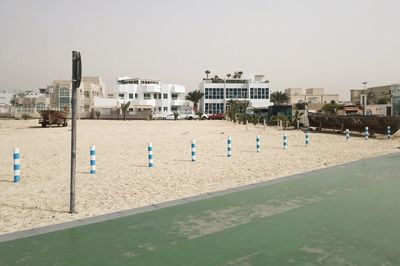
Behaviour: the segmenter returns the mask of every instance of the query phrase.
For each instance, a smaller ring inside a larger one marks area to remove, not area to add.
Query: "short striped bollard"
[[[257,135],[256,138],[256,150],[259,154],[261,148],[260,137],[260,135]]]
[[[227,155],[229,158],[232,157],[232,138],[230,137],[228,137],[227,144]]]
[[[368,127],[365,127],[365,134],[364,132],[365,136],[365,140],[368,140],[369,136],[369,132],[368,129],[369,131]]]
[[[285,133],[283,136],[283,148],[286,149],[288,148],[288,135]]]
[[[148,146],[148,167],[154,167],[153,152],[153,148],[152,143],[149,143]]]
[[[391,137],[391,127],[389,126],[387,126],[387,137],[390,141]]]
[[[346,141],[349,141],[350,136],[349,129],[346,129],[345,133],[346,139]]]
[[[90,174],[96,174],[96,150],[95,145],[91,145],[90,148]]]
[[[15,147],[13,152],[14,168],[14,183],[18,183],[20,180],[20,168],[21,170],[20,163],[20,149],[17,147]]]
[[[306,146],[309,145],[310,141],[310,136],[308,130],[305,135],[305,144]]]
[[[192,140],[191,145],[191,156],[192,162],[195,162],[196,160],[196,144],[195,140]]]

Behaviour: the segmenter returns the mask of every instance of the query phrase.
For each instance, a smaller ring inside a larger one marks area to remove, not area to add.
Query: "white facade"
[[[167,114],[173,112],[179,112],[185,105],[185,86],[174,84],[162,84],[160,81],[154,80],[135,78],[126,78],[119,78],[116,86],[114,90],[114,97],[118,98],[120,103],[131,101],[130,109],[150,109],[156,114]]]
[[[200,102],[200,111],[208,114],[217,113],[224,113],[227,109],[229,100],[249,101],[249,107],[255,109],[267,109],[271,104],[270,100],[269,81],[264,79],[264,75],[245,75],[229,79],[221,79],[217,78],[204,79],[199,85],[199,90],[204,93],[204,96]]]
[[[10,101],[14,95],[15,94],[11,92],[7,92],[6,90],[0,90],[0,106],[12,105],[10,103]]]

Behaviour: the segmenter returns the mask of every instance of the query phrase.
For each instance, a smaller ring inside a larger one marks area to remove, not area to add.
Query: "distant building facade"
[[[101,97],[105,95],[105,85],[100,77],[82,77],[81,81],[80,86],[77,90],[77,109],[79,118],[93,118],[94,101],[94,97]],[[50,109],[52,109],[70,112],[71,107],[72,85],[71,80],[54,80],[52,85],[48,86],[46,92],[49,96],[50,102]]]
[[[339,102],[339,94],[327,94],[325,93],[323,88],[307,88],[304,94],[302,88],[289,88],[285,90],[285,92],[289,98],[289,103],[291,104],[295,104],[301,102],[307,103],[310,104],[322,104],[329,103],[332,101]]]
[[[26,115],[33,118],[40,117],[40,111],[50,108],[49,107],[50,100],[47,95],[36,91],[24,91],[26,92],[21,92],[16,95],[14,109],[15,113],[14,114],[15,118],[20,118]]]
[[[392,84],[391,87],[391,95],[392,115],[400,115],[400,84]]]
[[[265,75],[241,75],[236,74],[231,78],[224,79],[216,77],[212,78],[204,78],[202,82],[199,85],[199,90],[204,93],[204,97],[200,100],[200,111],[208,114],[223,113],[229,108],[229,100],[248,101],[249,103],[249,107],[253,109],[266,110],[271,105],[270,98],[269,81],[265,79]]]
[[[390,84],[392,85],[388,85],[380,86],[370,87],[364,90],[365,89],[354,89],[350,90],[350,98],[352,103],[355,104],[361,104],[361,95],[368,95],[368,104],[376,104],[378,100],[383,99],[390,103],[391,93],[393,85],[394,86],[396,86],[396,84]]]
[[[130,101],[129,111],[132,113],[137,113],[143,111],[150,112],[155,115],[164,115],[175,112],[180,113],[187,105],[185,99],[186,90],[184,86],[176,84],[166,84],[162,83],[158,80],[138,78],[123,77],[117,80],[117,84],[114,89],[114,96],[118,101],[120,103]]]
[[[379,103],[386,106],[386,108],[390,108],[392,110],[388,110],[387,113],[391,113],[393,115],[400,115],[400,85],[398,82],[397,84],[393,84],[380,86],[370,87],[366,89],[354,89],[350,90],[350,96],[352,104],[361,105],[361,99],[362,95],[366,95],[367,99],[368,105],[375,105]]]
[[[0,90],[0,106],[2,106],[11,105],[10,101],[11,101],[14,95],[14,93],[6,91],[7,90]]]

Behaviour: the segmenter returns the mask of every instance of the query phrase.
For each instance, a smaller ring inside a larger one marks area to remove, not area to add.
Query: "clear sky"
[[[346,100],[349,96],[349,89],[362,87],[361,83],[368,80],[368,85],[380,85],[400,82],[400,0],[254,0],[240,1],[204,0],[200,1],[188,0],[115,0],[111,1],[93,0],[0,0],[0,88],[4,89],[45,87],[55,79],[69,79],[71,75],[71,50],[79,50],[83,56],[83,75],[98,75],[104,78],[108,91],[114,86],[116,78],[123,76],[151,78],[184,85],[190,90],[196,89],[207,69],[220,76],[237,71],[248,73],[266,74],[273,91],[293,87],[299,88],[322,87],[329,92],[340,93],[341,99]]]

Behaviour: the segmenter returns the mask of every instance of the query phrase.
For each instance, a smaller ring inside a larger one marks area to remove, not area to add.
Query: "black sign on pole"
[[[71,110],[71,163],[70,194],[70,213],[75,213],[75,189],[76,167],[76,129],[77,107],[77,88],[79,88],[81,80],[81,57],[79,52],[73,50],[72,55],[72,87]]]

